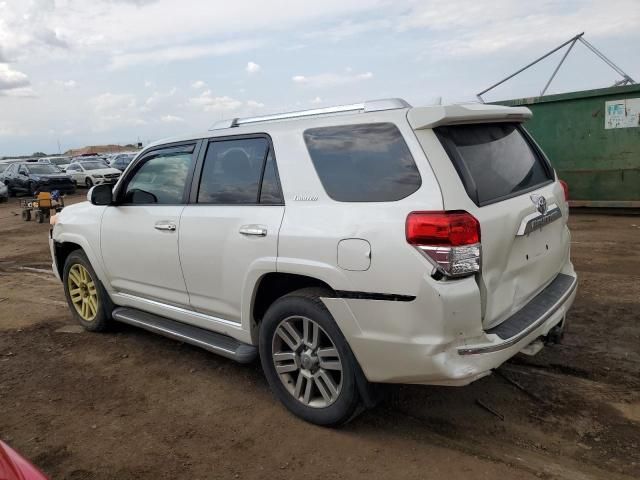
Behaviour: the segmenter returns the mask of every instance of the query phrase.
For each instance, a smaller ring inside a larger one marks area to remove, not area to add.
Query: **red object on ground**
[[[0,480],[47,480],[47,477],[34,466],[3,442],[0,440]]]

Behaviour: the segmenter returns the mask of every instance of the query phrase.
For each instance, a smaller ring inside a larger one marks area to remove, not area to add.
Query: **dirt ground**
[[[409,386],[388,386],[385,401],[340,430],[311,426],[291,416],[271,395],[258,364],[245,367],[195,348],[123,325],[110,334],[83,333],[74,327],[61,288],[50,273],[46,225],[20,221],[16,198],[0,206],[0,437],[31,459],[54,479],[209,479],[246,478],[313,479],[350,478],[437,479],[625,479],[640,478],[640,217],[572,214],[572,255],[580,280],[577,300],[569,316],[569,329],[562,345],[546,347],[537,357],[517,357],[500,368],[497,373],[464,388]]]

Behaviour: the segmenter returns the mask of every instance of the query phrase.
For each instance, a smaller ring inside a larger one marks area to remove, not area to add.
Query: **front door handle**
[[[154,228],[158,230],[165,231],[175,231],[177,228],[176,224],[172,222],[164,221],[160,221],[155,224]]]
[[[239,230],[239,234],[250,236],[262,236],[262,237],[267,235],[267,227],[260,225],[243,225]]]

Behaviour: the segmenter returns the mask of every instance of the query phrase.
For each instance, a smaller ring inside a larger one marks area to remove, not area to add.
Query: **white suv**
[[[54,271],[63,282],[72,313],[90,331],[103,330],[115,319],[190,343],[240,362],[252,362],[258,355],[272,390],[291,412],[315,424],[342,424],[376,399],[375,383],[465,385],[484,376],[519,352],[535,354],[547,340],[558,341],[575,294],[576,276],[570,260],[567,192],[542,152],[521,124],[532,115],[528,109],[473,104],[414,108],[398,98],[339,107],[221,122],[205,133],[154,143],[137,156],[114,188],[98,185],[87,194],[91,201],[67,207],[54,218],[50,242]]]

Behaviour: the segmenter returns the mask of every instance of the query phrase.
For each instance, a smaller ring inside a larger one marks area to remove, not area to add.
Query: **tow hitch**
[[[562,343],[563,335],[564,337],[565,323],[565,318],[563,318],[562,321],[555,326],[550,330],[545,338],[545,344],[558,344]]]

